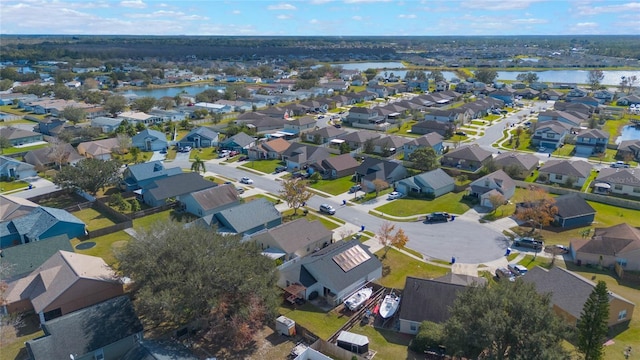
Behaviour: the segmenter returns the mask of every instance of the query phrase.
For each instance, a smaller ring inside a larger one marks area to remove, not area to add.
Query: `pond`
[[[623,141],[630,140],[640,140],[640,126],[628,125],[624,126],[621,132],[621,135],[616,139],[615,143],[618,144]]]
[[[141,89],[129,90],[122,92],[123,95],[128,94],[134,94],[140,97],[152,97],[156,98],[169,97],[173,97],[176,95],[183,93],[190,96],[194,96],[206,90],[211,89],[218,89],[220,86],[216,86],[204,84],[205,85],[197,85],[177,87],[173,87],[153,89]]]
[[[389,77],[393,72],[393,75],[402,78],[400,79],[404,79],[408,70],[384,70],[386,71],[381,71],[377,73],[376,78],[380,77],[384,78],[386,72]],[[441,71],[442,74],[447,81],[451,81],[453,78],[457,78],[458,77],[454,72],[448,71]],[[431,71],[424,71],[424,72],[427,76],[430,72]]]
[[[362,63],[342,63],[332,64],[332,66],[342,66],[343,69],[348,70],[359,70],[363,72],[368,69],[372,68],[373,69],[400,69],[405,68],[404,64],[400,62],[366,62]]]
[[[544,82],[575,83],[582,84],[587,83],[588,70],[547,70],[545,71],[535,71],[539,78],[539,81]],[[608,70],[603,70],[604,78],[601,83],[602,85],[615,86],[619,85],[622,76],[627,76],[635,75],[640,78],[640,71],[630,71]],[[516,80],[517,75],[523,73],[519,71],[498,71],[498,81],[503,80]]]

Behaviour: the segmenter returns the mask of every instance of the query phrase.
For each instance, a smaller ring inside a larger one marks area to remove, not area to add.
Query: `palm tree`
[[[204,161],[198,156],[200,155],[196,155],[195,158],[194,162],[193,162],[191,167],[191,171],[199,173],[202,172],[204,173],[206,170]]]

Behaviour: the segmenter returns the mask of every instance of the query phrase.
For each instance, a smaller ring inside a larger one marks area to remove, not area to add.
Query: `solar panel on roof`
[[[333,261],[345,272],[347,272],[352,269],[371,258],[370,255],[365,252],[360,246],[354,246],[332,257]]]

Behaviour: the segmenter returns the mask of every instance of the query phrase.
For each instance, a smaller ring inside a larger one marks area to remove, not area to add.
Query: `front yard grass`
[[[345,222],[337,218],[333,219],[339,223],[337,223],[326,218],[327,217],[320,216],[312,212],[308,212],[305,216],[304,209],[298,209],[296,215],[293,215],[294,211],[291,209],[282,213],[283,218],[283,222],[289,222],[301,218],[306,218],[309,222],[317,220],[321,222],[328,230],[333,230],[341,226],[341,224]]]
[[[257,160],[251,161],[239,167],[244,168],[251,170],[269,174],[274,172],[276,167],[283,164],[280,160],[276,159],[272,159],[268,160]]]
[[[442,276],[450,272],[449,268],[429,264],[406,255],[392,248],[391,247],[383,259],[384,249],[380,250],[374,254],[381,260],[383,265],[382,274],[382,278],[375,281],[388,288],[403,289],[405,282],[407,276],[411,276],[430,279]]]
[[[10,181],[0,181],[0,192],[3,192],[2,193],[11,191],[23,188],[28,187],[29,184],[23,181],[17,180],[9,182]]]
[[[329,180],[319,180],[315,183],[311,183],[310,187],[317,190],[334,195],[338,195],[348,191],[350,187],[356,184],[352,179],[352,176],[346,176],[341,178]]]
[[[347,322],[348,318],[342,315],[336,314],[334,311],[326,312],[308,302],[300,306],[295,306],[295,308],[282,304],[278,309],[278,313],[293,320],[316,335],[325,340],[331,336]]]
[[[540,256],[529,255],[525,255],[525,256],[522,260],[517,263],[524,266],[528,269],[531,269],[537,266],[539,266],[548,269],[551,267],[551,259],[546,257]]]
[[[125,231],[118,231],[113,233],[98,237],[85,240],[83,242],[95,242],[95,246],[85,250],[77,249],[75,251],[82,254],[100,257],[110,266],[117,267],[117,261],[114,254],[116,250],[126,245],[131,238]],[[74,248],[82,242],[78,238],[71,240],[72,245]]]
[[[9,155],[17,153],[25,153],[29,151],[34,150],[48,146],[48,144],[38,144],[40,145],[26,146],[18,148],[16,147],[4,148],[1,155]]]
[[[471,206],[462,200],[464,192],[456,193],[452,192],[441,196],[432,200],[424,199],[406,198],[402,198],[376,208],[375,210],[389,215],[402,217],[430,213],[436,211],[443,211],[455,214],[464,214]]]
[[[217,153],[215,148],[214,147],[211,147],[207,148],[198,148],[194,149],[191,151],[189,156],[190,160],[195,160],[196,155],[200,157],[201,160],[205,161],[215,159],[219,158],[218,157],[218,153]]]

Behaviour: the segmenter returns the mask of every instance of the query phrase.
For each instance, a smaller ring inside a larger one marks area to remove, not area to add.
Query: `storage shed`
[[[295,336],[296,333],[295,328],[295,321],[284,316],[279,316],[276,320],[276,332],[279,334],[287,336]]]
[[[355,353],[360,354],[368,353],[369,349],[368,350],[369,341],[367,336],[357,334],[345,331],[342,331],[339,335],[337,339],[337,345],[342,348]]]

